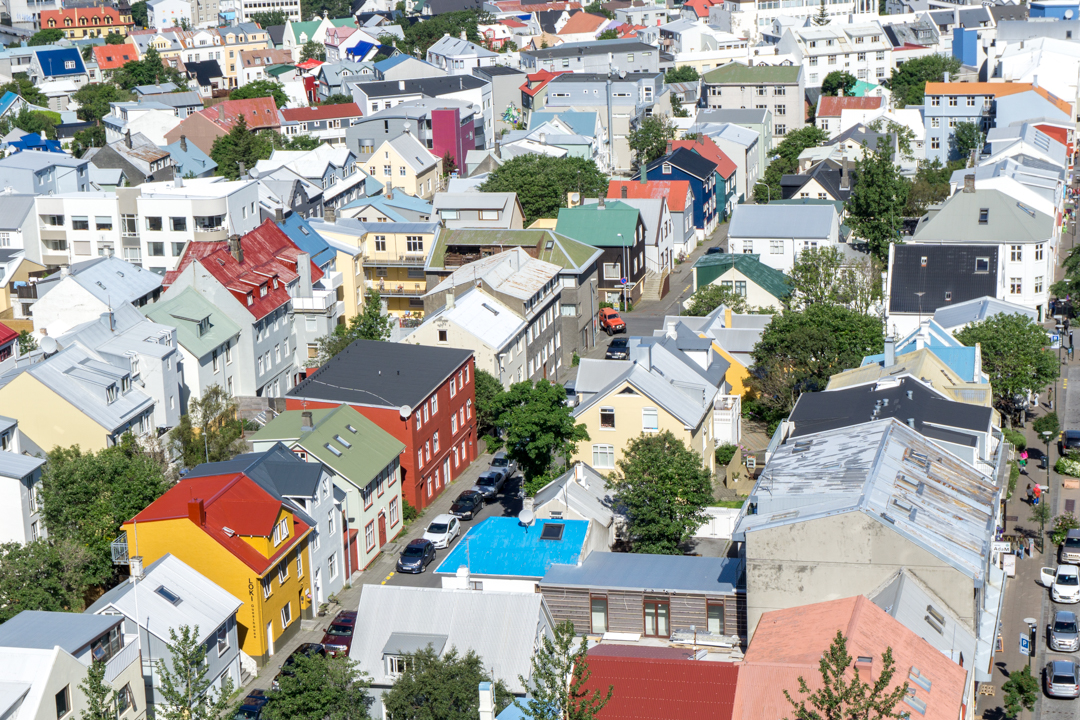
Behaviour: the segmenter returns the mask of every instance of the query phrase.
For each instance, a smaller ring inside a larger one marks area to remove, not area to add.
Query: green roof
[[[703,81],[708,84],[729,83],[797,83],[801,66],[776,66],[762,65],[748,66],[735,62],[731,62],[707,73],[703,77]]]
[[[343,477],[362,488],[404,451],[405,445],[349,405],[342,405],[337,408],[311,410],[314,430],[301,431],[303,410],[291,410],[280,414],[251,437],[251,442],[270,441],[294,442]]]
[[[286,64],[281,64],[270,67],[266,70],[267,74],[276,77],[296,69],[294,65]]]
[[[761,263],[758,254],[732,254],[721,253],[701,256],[694,265],[697,281],[697,289],[711,283],[725,273],[734,268],[755,284],[778,299],[786,297],[791,293],[790,281],[784,273]]]
[[[428,268],[443,268],[447,246],[500,246],[540,248],[536,258],[561,266],[565,269],[580,269],[595,259],[599,253],[595,248],[550,230],[534,229],[441,229],[428,262]]]
[[[329,19],[329,22],[335,27],[358,27],[354,17],[347,17],[345,18]]]
[[[311,40],[321,24],[321,20],[301,22],[292,22],[291,25],[295,42],[299,42],[299,38],[302,33],[306,33],[309,40]]]
[[[241,328],[191,286],[187,287],[172,297],[140,308],[149,319],[155,322],[176,327],[178,343],[198,358],[204,357],[241,332]],[[204,319],[208,320],[207,328],[200,334],[199,330],[200,322]]]
[[[877,88],[877,85],[861,80],[857,80],[857,81],[852,94],[856,97],[865,97],[870,92]]]
[[[617,201],[609,201],[604,206],[592,204],[560,209],[556,227],[557,232],[579,241],[595,247],[633,246],[639,215],[638,209]]]

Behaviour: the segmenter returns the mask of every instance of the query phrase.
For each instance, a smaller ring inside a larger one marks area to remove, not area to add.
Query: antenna
[[[526,527],[526,531],[535,521],[535,513],[530,509],[526,508],[521,511],[518,516],[519,522]]]

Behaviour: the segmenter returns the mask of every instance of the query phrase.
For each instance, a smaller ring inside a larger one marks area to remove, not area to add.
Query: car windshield
[[[428,528],[428,532],[434,534],[442,534],[446,533],[448,528],[447,524],[443,523],[432,523]]]
[[[1065,548],[1080,548],[1080,537],[1067,537],[1064,544]]]
[[[628,345],[628,338],[615,338],[610,343],[609,347],[614,348],[622,348]]]
[[[495,478],[488,476],[483,476],[478,479],[477,484],[481,486],[495,486],[496,482]]]
[[[1068,574],[1060,573],[1057,577],[1056,581],[1058,585],[1067,586],[1076,586],[1080,585],[1080,576],[1073,574]]]
[[[254,720],[259,717],[259,713],[258,709],[252,708],[247,708],[241,707],[234,716],[234,720]]]
[[[496,467],[508,467],[508,458],[496,458],[491,461],[491,466]]]
[[[342,636],[351,636],[353,631],[353,626],[336,624],[332,624],[327,631],[328,635],[341,637]]]
[[[1055,673],[1053,676],[1053,684],[1075,684],[1076,680],[1072,675],[1067,675]]]
[[[423,548],[419,546],[409,546],[405,548],[402,554],[403,557],[422,557],[424,553]]]
[[[1054,627],[1054,631],[1060,633],[1077,633],[1077,625],[1076,621],[1059,621],[1055,621]]]

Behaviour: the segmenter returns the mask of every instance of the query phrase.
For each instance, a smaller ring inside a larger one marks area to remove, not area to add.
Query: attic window
[[[198,334],[200,337],[210,330],[209,315],[199,321],[198,326]]]
[[[341,436],[337,433],[334,437],[335,441],[336,440],[342,445],[346,448],[350,448],[353,446]]]
[[[182,598],[163,586],[158,586],[154,592],[163,598],[172,605],[176,606],[180,604]]]
[[[931,605],[927,605],[926,609],[927,613],[933,617],[936,621],[940,623],[944,623],[945,617]]]
[[[565,525],[562,523],[549,523],[544,524],[540,538],[542,540],[562,541]]]
[[[1029,215],[1033,218],[1035,217],[1035,211],[1031,208],[1020,202],[1016,202],[1017,207]]]
[[[309,231],[303,226],[300,226],[299,229],[304,235],[310,235]]]
[[[671,174],[671,164],[669,163],[663,163],[662,168],[662,173],[665,174]]]
[[[486,303],[483,303],[481,306],[496,316],[500,314],[498,310]]]
[[[990,261],[989,257],[977,257],[975,260],[975,273],[988,273],[990,268]]]
[[[920,261],[920,267],[926,268],[928,261],[928,257],[926,256],[921,256]]]
[[[553,240],[548,240],[546,244],[545,249],[549,251],[553,249],[554,244]]]
[[[979,224],[984,225],[988,224],[988,220],[989,208],[980,208],[979,213]]]
[[[247,305],[249,306],[253,305],[253,294],[248,292],[247,297]]]
[[[921,675],[920,671],[917,667],[913,666],[909,674],[909,678],[911,682],[929,692],[932,684],[930,680]]]
[[[336,456],[341,458],[342,452],[333,446],[329,443],[324,443],[324,447]]]

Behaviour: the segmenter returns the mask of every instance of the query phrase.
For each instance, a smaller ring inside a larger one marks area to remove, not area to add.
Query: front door
[[[267,635],[267,642],[268,656],[272,656],[275,652],[274,647],[273,626],[272,621],[267,623],[266,631]]]
[[[322,604],[324,600],[323,591],[321,584],[321,568],[317,568],[315,571],[314,581],[315,583],[317,603]]]
[[[386,525],[386,517],[384,512],[380,512],[378,516],[379,547],[381,547],[386,544],[387,540]]]

